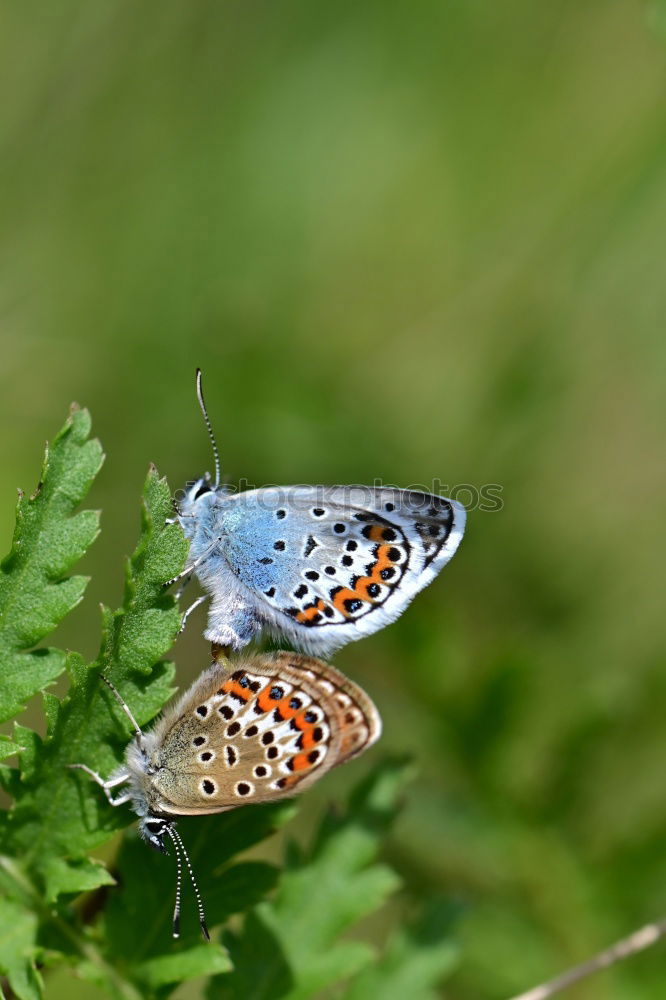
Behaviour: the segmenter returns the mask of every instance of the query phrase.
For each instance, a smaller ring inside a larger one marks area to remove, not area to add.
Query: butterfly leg
[[[208,559],[212,551],[222,540],[221,537],[213,540],[199,557],[195,560],[180,573],[162,584],[163,589],[166,589],[173,585],[173,584],[191,577],[195,570]]]
[[[187,609],[183,615],[181,621],[181,626],[179,630],[178,635],[182,634],[186,626],[187,619],[192,612],[202,603],[207,599],[208,595],[203,595],[196,599]]]
[[[96,772],[84,764],[77,763],[66,765],[71,769],[80,769],[86,772],[103,790],[110,804],[114,806],[122,805],[130,800],[129,794],[123,794],[115,798],[111,793],[111,789],[126,782],[130,776],[124,771],[105,780]]]
[[[165,519],[165,525],[168,526],[180,522],[182,518],[193,518],[197,515],[190,513],[185,514],[181,513],[179,506],[179,501],[173,496],[171,500],[171,505],[174,512],[174,516]]]
[[[190,566],[186,567],[181,573],[163,583],[161,588],[167,589],[176,583],[182,580],[189,580],[196,566],[196,562]]]

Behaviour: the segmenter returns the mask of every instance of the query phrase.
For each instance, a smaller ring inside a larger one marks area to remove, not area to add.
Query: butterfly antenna
[[[210,936],[207,928],[204,909],[202,900],[188,854],[182,840],[175,827],[167,827],[169,834],[175,845],[177,850],[180,849],[187,868],[191,883],[195,894],[198,912],[199,921],[203,937],[206,941],[210,941]]]
[[[144,735],[130,709],[116,688],[108,678],[104,675],[100,674],[101,679],[109,688],[118,701],[121,707],[133,726],[135,736],[137,740]]]
[[[214,489],[217,490],[220,484],[220,461],[218,447],[207,410],[204,399],[202,387],[202,374],[201,369],[197,368],[196,373],[196,388],[198,400],[204,419],[213,450],[215,465],[215,478]]]
[[[182,884],[182,864],[180,850],[177,842],[172,836],[171,838],[174,844],[177,866],[177,874],[176,895],[175,902],[172,925],[172,934],[175,939],[179,938],[180,934],[180,918],[181,906]],[[167,828],[170,834],[171,830]]]

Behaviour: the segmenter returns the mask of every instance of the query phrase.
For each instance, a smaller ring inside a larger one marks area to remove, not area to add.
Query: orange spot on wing
[[[391,567],[393,563],[388,554],[393,546],[386,544],[378,546],[376,554],[376,561],[373,566],[372,575],[376,582],[381,582],[381,578],[377,579],[382,570]]]
[[[301,740],[303,750],[310,750],[315,746],[317,742],[314,738],[312,731],[313,727],[311,727],[303,733],[302,742]]]
[[[374,524],[367,533],[367,537],[372,541],[379,542],[383,540],[384,526],[380,524]]]
[[[322,614],[326,606],[324,601],[322,599],[318,599],[314,604],[307,607],[296,615],[295,616],[295,620],[302,623],[311,621],[317,616]]]
[[[341,588],[335,595],[332,600],[334,607],[347,618],[350,614],[345,607],[345,601],[363,599],[356,591],[348,588]]]
[[[309,750],[316,746],[318,742],[313,736],[315,727],[320,724],[316,722],[308,722],[305,718],[308,708],[298,714],[294,719],[294,725],[302,732],[301,743],[302,749]]]
[[[273,684],[269,683],[260,691],[257,697],[257,702],[259,707],[263,712],[268,713],[273,707],[275,703],[274,699],[271,698],[270,693]]]
[[[293,771],[301,771],[307,769],[310,765],[307,754],[303,753],[299,753],[292,758]]]
[[[357,596],[362,599],[369,601],[375,600],[367,594],[367,588],[372,584],[377,584],[381,585],[385,582],[381,576],[383,570],[391,567],[395,564],[388,554],[394,546],[387,544],[382,544],[377,547],[375,561],[368,576],[360,578],[356,584]]]
[[[290,704],[293,695],[288,695],[276,703],[272,703],[276,709],[278,709],[283,719],[289,719],[295,716],[299,709],[292,708]]]
[[[377,599],[369,595],[367,591],[369,586],[380,582],[380,579],[376,579],[376,574],[373,566],[373,575],[360,578],[356,581],[355,590],[356,596],[365,601],[373,602]]]
[[[253,697],[253,693],[249,687],[247,688],[242,687],[237,681],[230,679],[223,685],[222,689],[225,693],[234,694],[241,698],[242,700],[247,702]]]
[[[382,585],[384,582],[381,576],[381,571],[393,565],[393,563],[388,554],[393,546],[387,545],[378,546],[376,561],[372,565],[370,574],[357,579],[353,590],[344,588],[337,592],[332,600],[334,605],[344,616],[350,616],[345,606],[345,602],[351,600],[360,600],[367,603],[375,603],[378,598],[371,596],[368,592],[369,587],[373,585]]]

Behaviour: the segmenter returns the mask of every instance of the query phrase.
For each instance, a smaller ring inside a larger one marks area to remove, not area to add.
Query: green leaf
[[[34,965],[41,951],[36,944],[38,921],[37,915],[27,907],[16,901],[0,897],[0,967],[14,993],[23,1000],[41,1000],[43,984],[42,980]]]
[[[19,744],[11,740],[7,736],[0,735],[0,760],[14,755],[22,749]]]
[[[395,873],[375,860],[382,840],[395,816],[398,797],[410,770],[404,762],[390,761],[379,767],[352,795],[348,809],[341,817],[331,813],[323,822],[310,851],[302,858],[292,849],[275,901],[259,903],[247,918],[241,932],[228,932],[224,937],[235,971],[215,979],[210,997],[256,1000],[305,1000],[356,973],[373,958],[373,951],[362,942],[339,940],[340,935],[366,915],[379,908],[400,885]]]
[[[68,860],[60,857],[52,856],[45,859],[42,869],[45,882],[45,898],[47,903],[54,902],[60,893],[76,893],[93,890],[101,886],[115,884],[115,880],[102,864],[86,858],[74,860]]]
[[[229,971],[231,964],[227,955],[219,949],[204,943],[150,960],[144,963],[142,969],[142,977],[148,990],[153,992],[159,987],[167,985],[177,985],[188,979]]]
[[[59,893],[89,890],[91,871],[80,868],[78,859],[132,819],[130,810],[112,810],[100,790],[84,773],[67,769],[71,763],[83,763],[106,775],[120,762],[129,737],[127,719],[108,688],[98,678],[102,671],[115,681],[141,724],[154,716],[172,692],[173,667],[160,659],[169,649],[180,626],[180,614],[172,597],[163,591],[164,571],[173,576],[183,565],[188,546],[178,526],[164,524],[171,511],[170,493],[165,482],[151,469],[145,487],[141,537],[136,551],[127,567],[124,605],[113,614],[105,611],[102,645],[97,661],[87,667],[76,653],[66,659],[72,687],[59,705],[54,698],[48,702],[49,735],[44,743],[26,729],[17,729],[16,741],[25,747],[19,757],[21,779],[6,835],[6,850],[21,858],[24,867],[51,898]],[[62,881],[60,886],[51,860],[53,856],[75,860],[72,866],[61,865]],[[141,657],[135,657],[138,635],[144,650]],[[148,639],[143,633],[143,623],[147,621]],[[150,678],[136,677],[138,673],[150,674]],[[77,888],[76,872],[82,877]]]
[[[98,534],[99,515],[92,511],[74,512],[86,495],[104,459],[99,441],[89,440],[90,414],[73,406],[67,422],[46,451],[39,485],[32,496],[19,495],[12,548],[0,565],[0,721],[5,721],[24,709],[26,700],[57,678],[66,666],[66,653],[56,649],[30,649],[51,631],[82,598],[87,581],[84,577],[66,577]],[[29,883],[9,857],[3,857],[3,895],[0,925],[5,935],[0,946],[0,966],[16,995],[31,1000],[41,994],[41,979],[33,965],[40,951],[36,943],[39,906]],[[43,744],[31,730],[15,726],[16,741],[1,737],[0,758],[19,753],[25,762],[26,772],[36,773],[36,761]],[[27,791],[18,768],[1,768],[2,786],[16,797]],[[8,840],[8,826],[4,816],[1,830],[4,852],[15,853]]]
[[[91,511],[74,512],[86,495],[104,459],[99,441],[89,439],[90,417],[87,411],[73,407],[67,422],[46,451],[39,485],[32,496],[19,495],[12,548],[0,566],[0,721],[6,721],[22,710],[27,700],[61,674],[65,666],[65,653],[56,649],[30,649],[56,627],[81,599],[87,583],[86,577],[66,575],[98,535],[99,513]]]
[[[111,895],[105,917],[105,956],[109,964],[121,969],[125,978],[133,981],[146,997],[156,984],[155,969],[176,968],[178,955],[191,956],[184,962],[181,978],[210,974],[191,958],[200,955],[201,934],[193,892],[184,873],[180,940],[173,942],[172,921],[176,882],[175,859],[152,851],[134,834],[125,838],[118,859],[118,874],[123,890]],[[179,825],[203,899],[208,926],[212,929],[225,921],[231,914],[244,912],[255,905],[276,885],[278,870],[265,862],[249,861],[228,865],[234,854],[263,840],[294,814],[293,804],[250,806],[215,816],[182,819]],[[208,961],[224,961],[224,970],[231,968],[226,951],[212,942],[206,946],[208,953],[219,957]]]
[[[173,666],[162,660],[180,628],[180,613],[172,596],[165,593],[162,583],[183,568],[188,546],[178,525],[165,523],[172,512],[169,487],[151,467],[144,490],[141,535],[137,549],[127,565],[123,606],[113,613],[104,610],[101,650],[95,662],[88,666],[76,652],[63,657],[72,683],[62,702],[47,693],[44,700],[48,731],[44,740],[25,727],[15,726],[15,744],[20,747],[18,768],[2,768],[3,784],[15,801],[2,826],[0,845],[5,858],[6,892],[9,901],[31,906],[45,924],[60,927],[62,948],[78,954],[90,966],[89,949],[82,942],[73,911],[63,903],[57,903],[58,896],[75,894],[114,882],[104,867],[85,858],[87,852],[136,819],[130,809],[113,810],[99,789],[83,772],[69,770],[68,764],[84,763],[103,774],[110,773],[121,759],[129,739],[127,718],[99,676],[102,671],[112,678],[127,699],[140,723],[148,721],[159,711],[172,692]],[[39,980],[32,966],[37,949],[33,939],[32,949],[24,949],[23,976],[15,992],[23,1000],[38,995]],[[100,981],[111,982],[119,996],[128,991],[100,966]],[[68,489],[67,497],[79,496],[80,490]],[[10,971],[0,958],[0,970]]]
[[[436,1000],[440,994],[436,988],[443,978],[454,970],[458,962],[458,948],[448,937],[455,912],[448,900],[432,900],[416,922],[394,931],[380,959],[360,973],[354,980],[344,995],[344,1000],[366,1000],[371,997],[375,1000],[402,1000],[407,996],[412,1000]]]

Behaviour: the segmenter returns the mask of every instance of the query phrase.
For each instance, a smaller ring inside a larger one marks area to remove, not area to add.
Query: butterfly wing
[[[254,616],[275,634],[288,636],[298,647],[326,655],[350,641],[368,635],[397,618],[418,591],[429,583],[455,552],[464,532],[465,510],[460,504],[442,497],[411,490],[357,487],[293,487],[259,489],[227,499],[228,513],[220,515],[231,522],[225,541],[225,557],[243,591],[241,601],[252,607]],[[215,601],[214,583],[208,573],[208,584],[214,597],[207,638],[224,643],[214,624],[229,606],[229,592],[224,591],[224,600]]]
[[[160,798],[156,808],[169,815],[221,812],[249,802],[266,802],[297,794],[335,766],[357,755],[374,743],[381,733],[381,719],[367,694],[332,667],[318,660],[291,653],[262,654],[234,665],[232,670],[216,664],[203,674],[155,729],[156,771],[152,781],[154,795]]]

